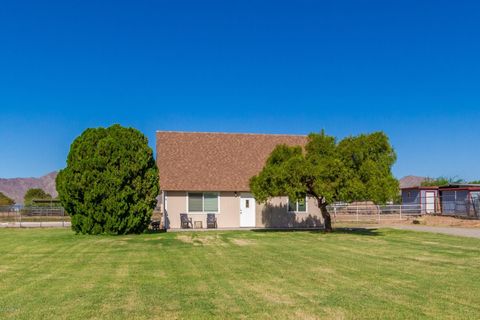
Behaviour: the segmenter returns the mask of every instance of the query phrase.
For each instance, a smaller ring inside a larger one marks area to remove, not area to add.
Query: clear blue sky
[[[435,176],[457,176],[469,179],[480,178],[479,162],[480,154],[480,5],[478,1],[152,1],[37,1],[3,0],[0,10],[0,177],[37,176],[62,168],[72,140],[88,127],[108,126],[114,123],[136,127],[148,136],[153,147],[155,130],[250,132],[302,134],[323,129],[338,137],[379,130],[387,132],[398,154],[394,172],[397,177],[409,174]]]

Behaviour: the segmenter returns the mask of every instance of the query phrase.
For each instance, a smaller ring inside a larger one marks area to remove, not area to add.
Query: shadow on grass
[[[250,229],[250,231],[262,233],[265,232],[304,232],[319,233],[323,233],[325,229],[321,228],[263,228],[259,229]]]
[[[148,229],[142,233],[147,234],[154,234],[165,233],[168,231],[165,229],[160,229],[156,230]]]
[[[342,228],[335,228],[332,234],[350,234],[368,236],[379,236],[381,235],[376,228],[362,228],[358,227],[348,228],[344,227]],[[320,233],[326,233],[323,228],[273,228],[271,229],[268,228],[264,229],[253,229],[250,231],[262,233],[273,232],[297,232]]]
[[[358,235],[371,236],[381,236],[382,234],[375,228],[371,228],[351,227],[345,227],[341,228],[335,228],[334,231],[335,233],[350,234]]]

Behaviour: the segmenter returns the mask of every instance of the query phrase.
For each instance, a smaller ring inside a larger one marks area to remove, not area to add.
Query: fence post
[[[358,223],[359,219],[359,207],[357,203],[356,210],[356,220]]]
[[[402,205],[400,205],[400,211],[399,209],[400,215],[400,220],[402,220]]]

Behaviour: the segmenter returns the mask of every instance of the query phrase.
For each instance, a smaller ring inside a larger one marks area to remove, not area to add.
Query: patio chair
[[[181,224],[181,228],[184,229],[193,228],[192,218],[189,218],[187,214],[185,213],[181,213],[180,216]]]
[[[216,215],[212,213],[208,213],[207,216],[207,228],[217,228],[217,220]]]

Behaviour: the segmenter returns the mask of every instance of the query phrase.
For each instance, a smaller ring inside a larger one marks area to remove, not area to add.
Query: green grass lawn
[[[0,318],[40,319],[53,318],[75,319],[94,318],[104,319],[247,318],[302,319],[345,319],[480,318],[480,239],[464,238],[433,234],[383,229],[366,232],[337,232],[330,234],[315,232],[263,232],[241,231],[168,233],[122,236],[89,236],[75,235],[70,230],[52,229],[0,229]]]

